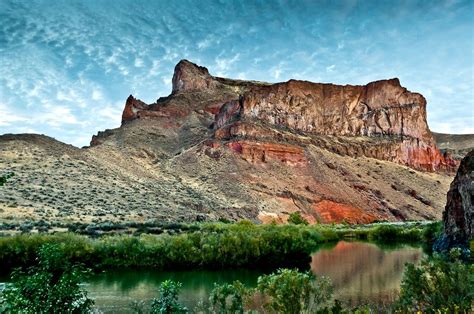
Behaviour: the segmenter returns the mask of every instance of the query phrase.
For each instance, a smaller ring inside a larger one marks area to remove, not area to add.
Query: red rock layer
[[[122,123],[135,119],[138,117],[138,113],[142,111],[146,110],[150,107],[147,104],[140,100],[135,98],[131,95],[127,98],[126,102],[125,107],[122,114]]]
[[[252,121],[259,121],[278,128],[282,127],[309,135],[329,135],[333,136],[386,138],[398,143],[396,148],[384,151],[378,150],[377,155],[363,154],[368,156],[397,162],[420,170],[433,171],[440,169],[453,169],[457,164],[448,157],[442,155],[436,147],[426,121],[426,101],[421,94],[408,92],[406,88],[401,87],[398,78],[370,83],[365,86],[344,86],[297,81],[257,87],[246,93],[239,102],[235,101],[224,105],[216,116],[216,138],[226,138],[234,136],[247,136],[261,132],[261,127],[256,125],[252,127]],[[249,122],[245,126],[236,120]]]
[[[300,146],[272,143],[266,143],[247,141],[231,141],[225,145],[241,155],[245,160],[256,163],[262,163],[270,161],[277,161],[292,165],[296,165],[303,164],[307,162],[304,151]]]
[[[440,153],[436,146],[426,120],[426,99],[420,94],[411,92],[401,86],[398,79],[381,80],[361,86],[325,84],[291,80],[285,83],[269,84],[247,81],[238,81],[214,77],[210,75],[208,70],[183,59],[175,67],[172,93],[164,102],[149,105],[130,96],[127,100],[122,117],[122,123],[139,118],[181,118],[196,110],[215,115],[213,127],[216,141],[245,141],[243,152],[250,153],[245,159],[254,160],[277,155],[269,145],[273,142],[275,147],[288,142],[303,147],[308,144],[319,145],[338,153],[355,157],[363,156],[396,162],[419,170],[432,171],[443,169],[453,171],[457,165],[451,158]],[[321,140],[321,136],[332,136],[344,138],[344,146],[336,142]],[[184,97],[192,101],[180,106],[178,101],[174,101],[175,105],[168,106],[169,101],[177,98]],[[361,144],[360,138],[371,139]],[[209,97],[215,100],[210,102]],[[229,101],[229,97],[235,98]]]
[[[319,216],[321,222],[326,223],[333,223],[331,222],[339,223],[364,224],[373,222],[377,218],[367,213],[363,210],[352,206],[347,204],[338,203],[331,201],[327,200],[323,200],[323,201],[316,203],[313,207],[315,214]]]

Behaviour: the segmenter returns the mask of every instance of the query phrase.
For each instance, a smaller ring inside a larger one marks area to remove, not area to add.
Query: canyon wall
[[[325,147],[334,151],[355,157],[364,156],[391,161],[423,171],[454,170],[458,164],[448,155],[441,153],[436,146],[426,121],[426,100],[421,94],[411,92],[402,86],[397,78],[372,82],[362,86],[325,84],[293,80],[282,83],[271,84],[259,82],[227,79],[212,76],[206,68],[194,64],[186,60],[182,60],[176,66],[172,81],[172,94],[154,104],[148,105],[130,96],[127,100],[122,119],[123,123],[139,118],[180,117],[185,116],[193,110],[202,110],[216,115],[213,127],[215,140],[236,142],[227,146],[243,153],[260,150],[260,155],[274,155],[276,150],[281,157],[285,155],[282,145],[294,145],[286,154],[289,159],[294,159],[294,151],[299,151],[307,144],[321,145],[320,137],[341,138],[348,144],[341,148],[337,139]],[[173,100],[182,97],[194,97],[195,101],[191,104],[187,102],[185,108]],[[213,103],[209,104],[208,98],[214,99]],[[249,159],[255,160],[253,152]],[[278,146],[272,147],[272,143]]]

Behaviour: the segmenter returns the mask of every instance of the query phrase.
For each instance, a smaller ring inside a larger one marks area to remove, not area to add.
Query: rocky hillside
[[[265,222],[284,222],[291,212],[300,211],[309,221],[325,223],[336,222],[363,223],[377,220],[440,219],[444,201],[457,162],[438,150],[426,122],[426,102],[422,95],[410,92],[396,79],[373,82],[363,86],[323,84],[292,80],[275,84],[213,77],[206,69],[183,59],[175,68],[172,93],[152,104],[147,104],[131,96],[126,101],[120,128],[104,131],[93,137],[90,148],[77,149],[43,136],[31,135],[0,135],[0,170],[17,174],[0,191],[0,217],[1,221],[22,220],[121,221],[143,221],[154,219],[166,221],[227,220],[249,219]]]
[[[445,153],[449,153],[452,157],[458,160],[462,159],[469,152],[474,149],[474,134],[448,134],[438,133],[432,132],[436,143],[441,152]]]

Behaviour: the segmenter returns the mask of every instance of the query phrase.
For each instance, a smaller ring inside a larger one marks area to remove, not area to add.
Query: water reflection
[[[184,271],[174,272],[131,270],[121,270],[119,271],[112,271],[97,275],[86,284],[86,288],[91,298],[95,299],[96,303],[96,307],[105,313],[125,313],[129,311],[129,304],[135,300],[143,301],[149,305],[152,299],[158,297],[158,290],[160,283],[167,279],[181,282],[183,285],[180,295],[180,301],[186,306],[191,309],[195,307],[200,300],[207,300],[215,282],[220,283],[229,283],[238,280],[249,286],[256,286],[257,279],[263,272],[255,270],[200,271]]]
[[[368,243],[339,241],[333,248],[327,249],[321,249],[312,256],[311,269],[313,273],[330,277],[335,288],[335,297],[348,302],[354,305],[370,302],[382,303],[391,302],[395,299],[398,294],[404,268],[405,262],[418,263],[423,255],[422,249],[408,246],[389,249],[390,248],[381,248],[374,244]]]
[[[421,248],[407,246],[383,247],[370,243],[341,241],[336,244],[325,245],[312,255],[310,267],[313,273],[330,277],[335,288],[335,297],[345,302],[355,305],[367,303],[388,303],[393,301],[398,293],[405,262],[418,263],[423,256],[423,252]],[[111,271],[96,275],[84,285],[88,292],[90,297],[96,301],[96,308],[105,313],[131,313],[129,305],[133,300],[142,301],[149,305],[152,299],[158,296],[158,287],[166,278],[181,282],[183,286],[180,296],[180,302],[191,309],[195,307],[199,301],[207,299],[214,283],[230,283],[237,279],[250,287],[255,287],[259,276],[265,272],[256,270],[197,271],[186,271],[172,272],[137,270],[123,270],[119,271]],[[273,271],[269,269],[267,273]]]

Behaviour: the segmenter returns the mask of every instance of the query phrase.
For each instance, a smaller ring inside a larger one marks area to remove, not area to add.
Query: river
[[[418,263],[424,255],[421,247],[404,246],[390,247],[381,247],[371,243],[341,241],[336,244],[328,245],[322,247],[312,255],[310,269],[314,274],[327,276],[332,280],[335,290],[334,297],[353,305],[368,303],[390,303],[395,299],[399,290],[405,263]],[[170,279],[181,282],[183,286],[180,295],[180,301],[189,308],[194,308],[199,301],[207,299],[214,283],[228,283],[238,280],[249,286],[256,286],[257,278],[265,271],[241,270],[197,271],[177,271],[173,272],[133,270],[110,271],[93,276],[85,285],[90,297],[94,299],[98,309],[106,313],[124,313],[129,312],[129,305],[133,300],[142,301],[145,305],[149,305],[152,299],[158,296],[158,288],[160,283],[166,279]]]

